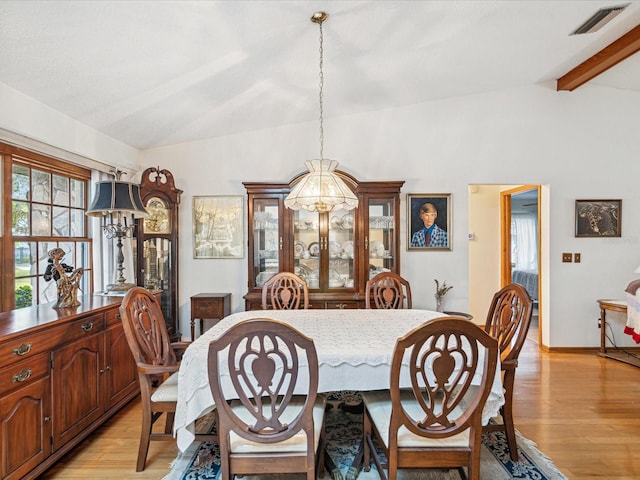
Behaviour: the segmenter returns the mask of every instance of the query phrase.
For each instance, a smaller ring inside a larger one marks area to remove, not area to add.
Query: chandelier
[[[324,139],[323,130],[323,87],[324,83],[323,68],[323,35],[322,24],[328,17],[327,12],[316,12],[311,18],[312,23],[318,23],[320,32],[319,63],[320,69],[319,80],[320,89],[319,98],[320,114],[319,118],[320,158],[314,160],[306,161],[305,164],[309,172],[304,175],[285,199],[285,206],[290,209],[295,210],[303,209],[315,212],[329,212],[342,209],[349,210],[356,208],[359,200],[339,175],[335,172],[338,162],[334,160],[323,159],[323,150]]]

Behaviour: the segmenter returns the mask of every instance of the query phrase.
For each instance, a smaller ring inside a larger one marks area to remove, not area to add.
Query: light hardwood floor
[[[526,437],[536,442],[540,450],[549,456],[563,473],[571,480],[637,480],[640,476],[640,369],[592,354],[562,353],[541,353],[535,342],[528,339],[521,354],[516,381],[515,415],[517,429]],[[152,442],[146,470],[140,473],[134,471],[137,452],[140,420],[138,401],[131,404],[48,471],[41,479],[83,479],[106,480],[147,479],[160,480],[168,473],[170,464],[178,452],[174,442]]]

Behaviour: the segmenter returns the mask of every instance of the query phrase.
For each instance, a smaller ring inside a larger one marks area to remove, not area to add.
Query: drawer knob
[[[49,422],[51,421],[51,417],[49,416],[45,416],[44,419],[45,422]]]
[[[344,309],[347,305],[348,304],[340,303],[335,306],[339,309]]]
[[[31,342],[27,344],[22,344],[18,347],[13,350],[14,354],[20,356],[22,356],[30,352],[32,346]]]
[[[31,369],[22,369],[21,371],[13,376],[13,382],[23,382],[30,378],[32,371]]]
[[[85,332],[86,332],[90,331],[93,327],[94,323],[90,321],[85,323],[81,326],[81,329]]]

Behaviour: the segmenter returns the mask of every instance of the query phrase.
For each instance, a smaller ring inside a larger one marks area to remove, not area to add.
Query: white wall
[[[120,142],[76,121],[0,82],[0,141],[22,147],[76,164],[106,172],[117,167],[133,175],[137,168],[137,149]]]
[[[464,311],[470,308],[468,252],[468,184],[548,184],[548,189],[541,199],[543,209],[548,209],[547,239],[543,239],[542,261],[548,262],[541,292],[546,300],[544,343],[552,347],[582,347],[599,345],[599,332],[596,325],[598,298],[620,298],[628,282],[634,278],[633,269],[640,264],[640,220],[636,214],[640,206],[638,188],[640,137],[637,133],[640,108],[640,96],[594,86],[585,86],[573,92],[556,92],[552,83],[500,92],[450,99],[365,114],[325,119],[325,156],[340,161],[340,168],[362,180],[405,179],[404,193],[452,193],[452,251],[427,252],[401,251],[401,271],[412,284],[416,308],[433,308],[434,278],[445,279],[455,287],[447,294],[447,309]],[[178,187],[184,190],[181,212],[181,330],[187,331],[190,295],[204,291],[231,291],[234,311],[243,309],[242,295],[247,291],[247,260],[193,260],[191,206],[193,195],[245,195],[242,181],[286,181],[304,170],[303,162],[318,155],[317,123],[306,123],[145,151],[140,155],[143,166],[159,166],[172,170]],[[574,237],[574,201],[579,198],[621,198],[623,202],[623,238],[601,239],[578,239]],[[562,251],[582,252],[582,264],[562,264]],[[401,235],[406,246],[406,203],[402,196]],[[616,338],[621,344],[625,337],[621,333]]]
[[[431,252],[401,251],[401,272],[412,284],[416,308],[433,308],[434,277],[455,286],[447,295],[446,309],[465,311],[470,308],[468,250],[468,184],[547,184],[541,199],[543,230],[549,233],[542,240],[541,258],[547,277],[543,279],[541,294],[545,300],[543,342],[552,347],[582,347],[599,345],[597,298],[620,298],[640,261],[640,193],[638,189],[640,137],[637,133],[640,108],[640,95],[587,84],[573,92],[556,92],[552,83],[493,93],[456,98],[338,118],[330,117],[330,104],[325,111],[325,155],[340,162],[340,168],[362,180],[405,180],[404,193],[452,193],[452,250]],[[303,162],[319,155],[317,121],[140,152],[139,167],[158,166],[172,170],[178,187],[184,190],[181,208],[180,298],[182,332],[189,332],[189,297],[197,292],[228,291],[233,293],[233,311],[241,310],[247,286],[247,260],[193,260],[191,208],[193,195],[246,195],[241,181],[285,181],[304,170]],[[128,162],[136,151],[0,85],[0,133],[38,140],[41,144],[113,166]],[[574,238],[574,202],[580,198],[623,199],[622,238]],[[562,264],[561,252],[582,252],[582,264]],[[402,196],[401,235],[406,246],[406,203]],[[627,343],[619,324],[615,340]]]

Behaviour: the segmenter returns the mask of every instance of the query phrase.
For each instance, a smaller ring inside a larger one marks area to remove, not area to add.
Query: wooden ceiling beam
[[[621,37],[585,61],[568,72],[557,80],[557,91],[565,90],[572,91],[640,50],[640,24]]]

